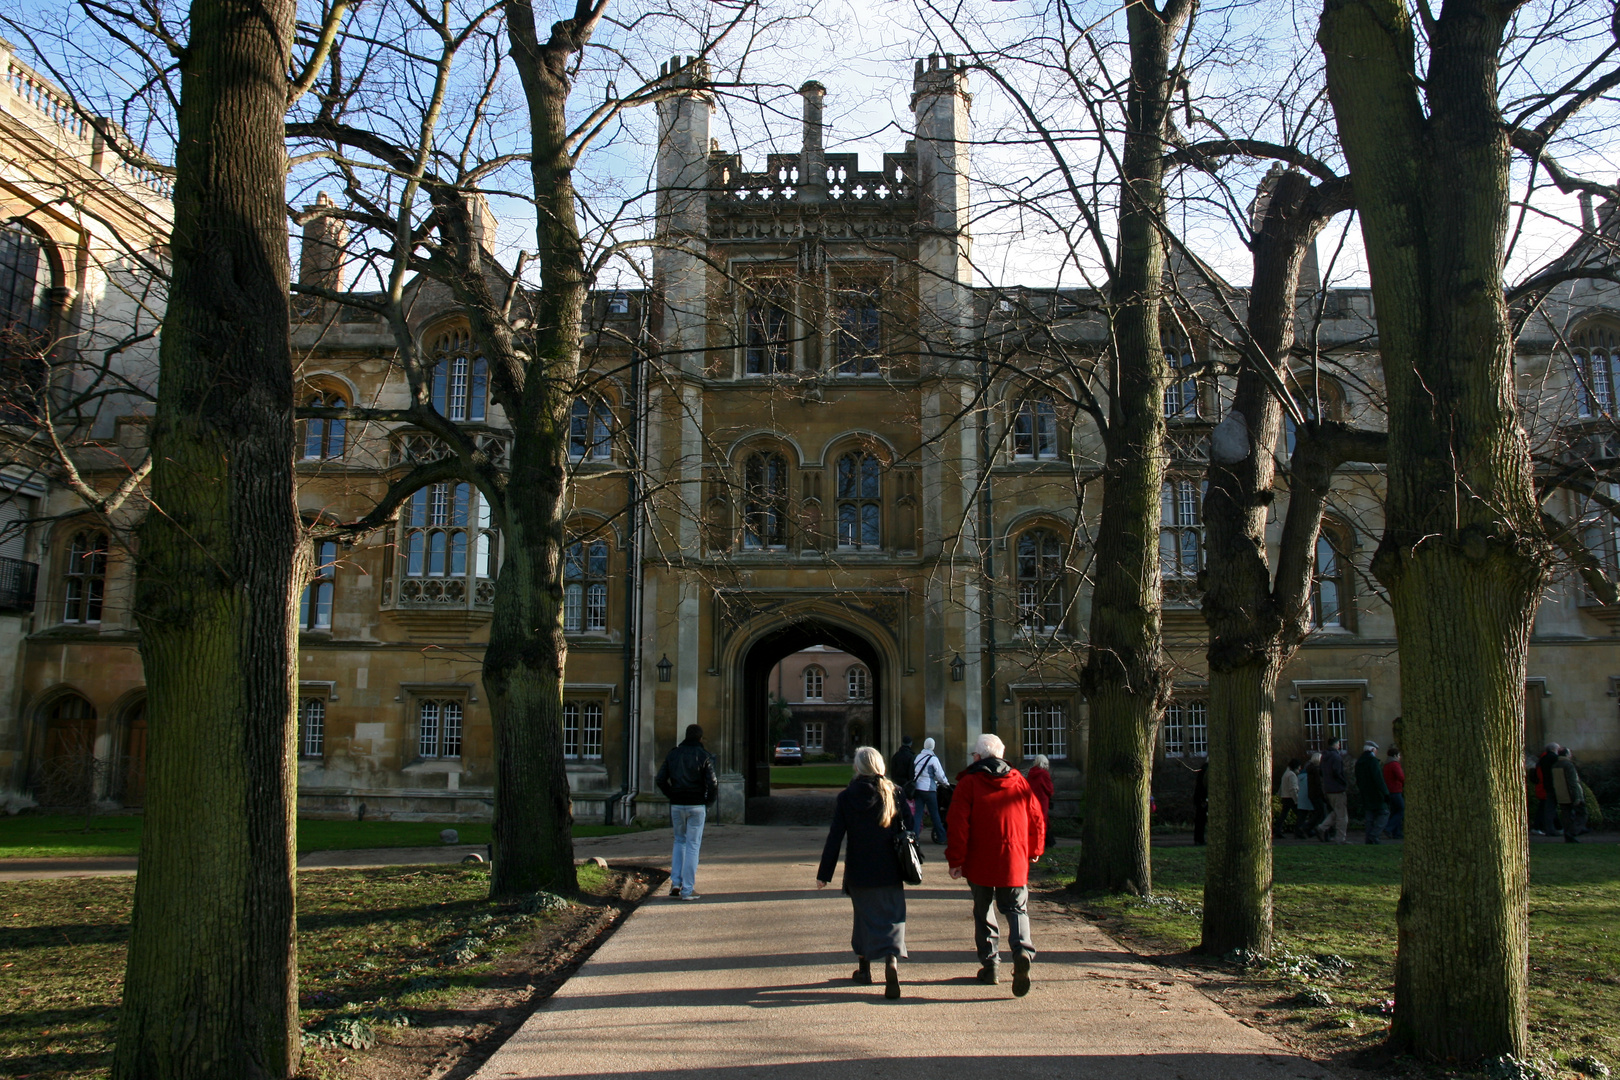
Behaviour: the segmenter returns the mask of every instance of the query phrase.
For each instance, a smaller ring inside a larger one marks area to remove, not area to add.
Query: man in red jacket
[[[1036,954],[1031,938],[1027,906],[1028,865],[1039,857],[1044,845],[1045,817],[1026,779],[1003,760],[1004,743],[993,734],[981,734],[973,750],[974,763],[960,774],[948,817],[946,859],[952,879],[967,878],[972,892],[976,947],[980,962],[979,981],[992,985],[999,981],[999,925],[990,903],[1007,918],[1008,944],[1014,959],[1013,994],[1022,998],[1030,989],[1030,967]]]

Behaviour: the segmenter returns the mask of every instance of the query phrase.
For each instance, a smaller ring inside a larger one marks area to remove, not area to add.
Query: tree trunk
[[[1320,191],[1298,172],[1285,170],[1271,178],[1253,241],[1253,278],[1249,295],[1248,332],[1252,351],[1238,378],[1232,408],[1212,442],[1203,520],[1206,532],[1203,611],[1209,627],[1209,819],[1201,950],[1220,956],[1237,948],[1268,956],[1272,946],[1272,726],[1277,680],[1307,629],[1309,607],[1295,589],[1308,589],[1321,508],[1282,537],[1305,562],[1304,580],[1274,591],[1267,555],[1266,519],[1275,494],[1275,448],[1281,425],[1281,404],[1272,386],[1286,376],[1293,339],[1298,275],[1307,248],[1327,218]]]
[[[1169,684],[1161,640],[1159,538],[1164,431],[1163,396],[1167,373],[1159,326],[1165,246],[1158,227],[1164,212],[1164,136],[1173,82],[1170,73],[1172,48],[1190,11],[1184,0],[1172,0],[1161,11],[1145,2],[1126,9],[1132,58],[1122,176],[1118,270],[1112,290],[1114,368],[1105,443],[1102,510],[1097,533],[1089,651],[1081,681],[1090,706],[1087,769],[1087,809],[1076,889],[1151,892],[1148,814],[1153,739]]]
[[[1240,666],[1209,670],[1209,806],[1201,951],[1219,956],[1239,948],[1268,956],[1273,944],[1271,773],[1271,738],[1276,689],[1281,667],[1275,652],[1260,652]]]
[[[291,0],[195,0],[191,8],[191,43],[183,56],[172,242],[173,274],[163,326],[159,389],[151,436],[151,509],[139,531],[136,606],[148,695],[148,791],[124,988],[112,1072],[116,1079],[286,1078],[299,1060],[294,929],[294,775],[291,767],[296,679],[294,565],[299,543],[293,480],[293,373],[290,353],[283,119],[294,11]]]
[[[1391,413],[1385,531],[1373,568],[1389,589],[1399,638],[1408,802],[1392,1045],[1442,1059],[1469,1061],[1526,1051],[1527,920],[1521,721],[1529,633],[1549,559],[1542,544],[1526,436],[1517,419],[1512,336],[1502,289],[1502,251],[1508,217],[1508,135],[1497,104],[1497,62],[1511,6],[1468,0],[1447,4],[1428,32],[1432,53],[1424,81],[1415,78],[1412,17],[1399,0],[1327,0],[1319,33],[1341,139],[1353,170],[1379,323],[1379,342]]]
[[[588,281],[578,227],[567,118],[571,58],[585,47],[606,3],[578,0],[573,18],[556,23],[547,42],[538,40],[533,6],[525,0],[508,0],[505,9],[512,54],[528,104],[532,139],[531,177],[538,218],[536,260],[542,276],[535,302],[532,354],[524,367],[495,363],[491,377],[513,428],[512,471],[505,491],[503,525],[508,531],[506,561],[496,588],[496,608],[483,674],[495,717],[496,778],[492,896],[508,896],[541,888],[575,888],[571,803],[563,754],[562,697],[566,645],[562,620],[569,411],[579,372]],[[494,320],[484,319],[480,337],[492,333]]]
[[[562,692],[566,647],[562,626],[563,469],[559,460],[566,447],[566,413],[543,426],[555,434],[552,440],[542,438],[532,415],[513,425],[527,437],[515,439],[503,518],[507,553],[496,588],[494,616],[484,662],[484,682],[496,723],[496,809],[493,832],[492,896],[512,896],[541,889],[572,890],[576,885],[572,839],[571,799],[563,754]]]

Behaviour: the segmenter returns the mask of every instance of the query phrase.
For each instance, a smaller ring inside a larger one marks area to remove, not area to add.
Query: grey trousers
[[[1008,928],[1008,949],[1015,957],[1021,955],[1033,960],[1037,954],[1032,941],[1027,906],[1028,886],[985,886],[970,882],[977,953],[981,964],[999,963],[999,927],[997,918],[991,907],[993,901],[996,910],[1007,917]]]

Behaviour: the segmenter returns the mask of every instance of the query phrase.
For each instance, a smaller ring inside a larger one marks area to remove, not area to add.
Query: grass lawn
[[[489,902],[487,868],[456,865],[304,872],[299,879],[298,951],[301,1019],[307,1037],[353,1038],[381,1026],[408,1024],[413,1010],[433,1009],[467,988],[482,986],[494,966],[558,924],[588,916],[589,909],[554,902],[560,910],[527,912],[522,904]],[[120,997],[134,883],[131,877],[13,882],[0,885],[0,1075],[80,1080],[105,1076]],[[585,865],[578,870],[582,894],[605,891],[610,873]]]
[[[143,817],[136,815],[113,815],[90,818],[88,832],[83,816],[27,815],[0,816],[0,859],[137,855]],[[457,829],[461,844],[489,844],[491,827],[486,823],[454,823],[330,820],[300,820],[297,825],[299,853],[366,848],[438,846],[440,832],[447,827]],[[578,838],[636,831],[628,826],[575,825],[573,832]]]
[[[771,782],[773,789],[777,787],[843,787],[849,784],[853,775],[853,766],[846,763],[822,763],[797,766],[773,766],[771,770]]]
[[[1282,845],[1275,849],[1275,922],[1278,947],[1304,958],[1336,953],[1352,966],[1336,978],[1306,982],[1278,969],[1255,972],[1250,978],[1276,983],[1281,1001],[1306,986],[1321,984],[1334,1001],[1332,1008],[1295,1007],[1289,1023],[1345,1029],[1369,1045],[1382,1037],[1388,1021],[1376,1016],[1376,1003],[1392,998],[1401,846],[1388,843],[1374,848],[1358,843],[1340,847],[1320,844]],[[1540,844],[1531,846],[1530,933],[1530,1027],[1539,1054],[1559,1060],[1591,1054],[1611,1065],[1620,1065],[1620,847],[1595,843],[1584,845]],[[1133,898],[1085,899],[1083,907],[1117,919],[1127,933],[1176,953],[1198,945],[1204,851],[1195,847],[1161,847],[1153,849],[1154,902]],[[1059,852],[1060,872],[1071,881],[1077,848]]]

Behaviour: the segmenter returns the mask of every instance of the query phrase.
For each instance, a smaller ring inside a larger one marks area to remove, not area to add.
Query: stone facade
[[[1108,340],[1096,293],[971,286],[968,187],[971,99],[964,65],[932,56],[914,69],[915,138],[865,172],[857,155],[826,153],[819,116],[826,87],[805,83],[802,151],[768,155],[760,172],[711,141],[703,65],[676,59],[664,71],[675,93],[659,102],[659,238],[651,290],[596,293],[591,304],[591,384],[575,408],[572,536],[567,575],[567,752],[577,820],[661,816],[653,774],[688,723],[701,723],[720,762],[723,820],[769,789],[769,696],[813,646],[869,672],[863,739],[891,753],[903,735],[934,738],[955,770],[980,732],[998,731],[1016,762],[1040,752],[1052,757],[1061,813],[1077,805],[1087,721],[1076,678],[1088,619],[1086,534],[1098,514],[1100,443],[1077,380]],[[479,674],[502,540],[472,492],[450,484],[419,492],[386,529],[321,552],[301,620],[300,805],[308,814],[473,818],[489,814],[492,736]],[[1337,731],[1389,743],[1401,704],[1392,618],[1366,566],[1379,536],[1380,470],[1354,466],[1342,472],[1332,502],[1314,632],[1284,678],[1274,739],[1283,758]],[[124,756],[115,718],[138,713],[143,683],[126,605],[128,561],[114,552],[104,571],[107,603],[98,625],[64,622],[71,523],[34,530],[45,587],[18,623],[10,727],[0,754],[15,789],[35,790],[48,733],[83,721],[51,710],[71,690],[98,718],[97,755]],[[1204,374],[1175,383],[1166,394],[1173,462],[1165,496],[1165,634],[1178,670],[1159,755],[1192,759],[1203,753],[1203,623],[1197,607],[1198,493],[1205,444],[1228,386]],[[1551,584],[1534,631],[1528,744],[1555,737],[1588,757],[1620,755],[1615,617],[1568,574]],[[1614,401],[1613,290],[1580,285],[1530,320],[1519,349],[1539,449],[1568,458],[1594,454]],[[396,425],[305,423],[299,502],[310,521],[363,514],[404,466],[436,453],[434,440]],[[304,402],[405,403],[389,328],[351,308],[307,306],[297,314]],[[1319,334],[1338,376],[1299,374],[1301,394],[1325,414],[1377,425],[1376,324],[1368,290],[1333,289],[1324,296]],[[450,298],[425,281],[413,287],[412,330],[444,363],[435,402],[501,456],[506,427]],[[334,281],[329,252],[344,241],[317,204],[306,210],[305,279]],[[1548,508],[1583,527],[1601,560],[1615,562],[1613,518],[1561,492]],[[1166,333],[1177,361],[1227,360],[1209,342]],[[1607,399],[1578,377],[1601,352]],[[134,420],[106,434],[105,454],[140,436]],[[1058,342],[1072,359],[1061,366],[1035,340]]]

